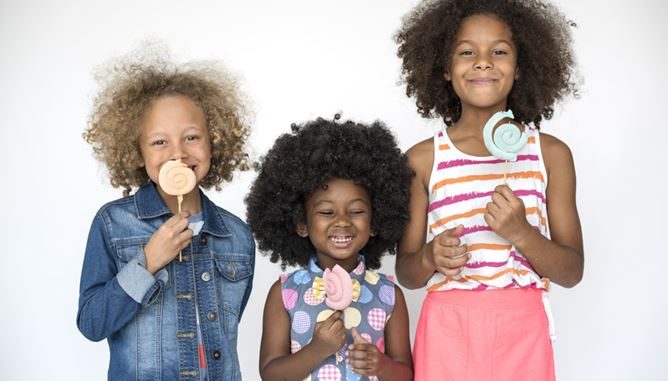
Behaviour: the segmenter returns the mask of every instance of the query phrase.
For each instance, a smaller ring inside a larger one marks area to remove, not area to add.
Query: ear
[[[514,78],[514,80],[518,80],[520,78],[520,74],[519,67],[516,66]]]
[[[447,81],[451,81],[451,75],[449,71],[450,70],[446,70],[444,73],[444,79]]]
[[[370,230],[369,236],[371,237],[375,237],[377,234],[377,233],[373,228],[371,229]]]
[[[304,238],[308,237],[308,230],[305,223],[298,223],[295,228],[296,232],[300,237]]]

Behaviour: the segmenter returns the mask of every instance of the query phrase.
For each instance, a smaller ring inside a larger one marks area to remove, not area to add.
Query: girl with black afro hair
[[[350,379],[411,380],[413,375],[408,326],[408,313],[403,294],[390,277],[370,270],[378,268],[384,252],[393,253],[408,220],[409,187],[413,173],[390,132],[380,121],[367,126],[350,121],[339,123],[319,118],[299,126],[293,125],[294,133],[280,136],[261,162],[259,174],[246,200],[248,222],[254,232],[260,250],[271,254],[270,261],[302,268],[280,278],[270,289],[265,305],[260,360],[260,372],[263,380]]]
[[[582,237],[575,196],[575,173],[572,155],[567,145],[554,137],[537,131],[542,120],[552,118],[554,103],[576,92],[574,68],[569,22],[553,5],[537,0],[432,0],[421,3],[407,16],[396,36],[407,95],[415,97],[418,111],[424,117],[441,117],[445,123],[428,139],[416,144],[406,154],[416,173],[411,186],[410,223],[398,245],[396,271],[400,283],[409,288],[428,287],[415,336],[415,380],[555,380],[552,343],[553,333],[547,295],[550,281],[566,287],[573,287],[582,279],[584,259]],[[492,136],[503,129],[517,136],[519,144],[511,149],[492,143]]]

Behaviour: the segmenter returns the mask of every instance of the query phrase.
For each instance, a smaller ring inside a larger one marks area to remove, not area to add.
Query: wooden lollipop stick
[[[179,213],[182,211],[181,206],[183,200],[183,196],[182,195],[178,195],[177,197],[178,207],[178,211]],[[179,262],[182,262],[182,251],[180,251],[179,254]]]
[[[164,192],[169,195],[177,196],[178,206],[178,211],[179,213],[183,210],[181,206],[183,199],[183,195],[192,191],[195,187],[197,182],[195,173],[185,164],[179,159],[175,160],[170,160],[163,164],[159,172],[158,181]],[[182,250],[179,253],[179,261],[182,262]]]

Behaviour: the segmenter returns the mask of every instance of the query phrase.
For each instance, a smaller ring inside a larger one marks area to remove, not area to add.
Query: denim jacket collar
[[[149,219],[172,214],[161,198],[156,186],[154,182],[151,182],[139,188],[135,194],[135,207],[138,219]],[[231,234],[223,221],[222,217],[217,213],[215,206],[204,193],[199,189],[200,194],[204,224],[201,231],[215,236],[222,237],[230,236]]]

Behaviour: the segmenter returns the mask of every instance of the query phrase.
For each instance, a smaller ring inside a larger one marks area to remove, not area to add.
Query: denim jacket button
[[[217,350],[213,352],[213,358],[217,360],[218,359],[220,359],[221,355],[220,351]]]
[[[215,311],[211,311],[207,313],[207,319],[211,321],[212,321],[216,320],[218,315],[217,314]]]
[[[208,272],[204,272],[203,274],[202,272],[201,279],[206,282],[207,282],[211,280],[211,274]]]
[[[200,244],[205,245],[206,245],[207,241],[207,239],[205,235],[201,235],[200,238]]]

